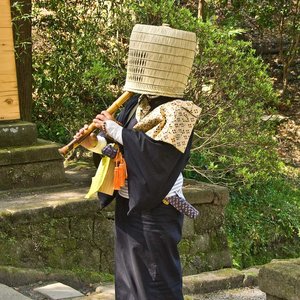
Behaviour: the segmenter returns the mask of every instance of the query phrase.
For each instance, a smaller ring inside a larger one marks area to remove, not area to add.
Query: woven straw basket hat
[[[138,24],[133,27],[130,39],[128,61],[126,80],[124,90],[143,94],[168,96],[181,98],[183,96],[191,70],[195,54],[196,42],[196,37],[195,33],[173,29],[166,25],[160,26],[144,25]]]

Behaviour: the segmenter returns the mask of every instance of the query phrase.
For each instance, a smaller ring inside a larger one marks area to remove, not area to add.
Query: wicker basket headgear
[[[168,96],[181,98],[186,87],[189,74],[190,74],[195,54],[196,42],[196,37],[195,33],[173,29],[166,25],[160,26],[144,25],[138,24],[133,27],[130,39],[128,61],[126,80],[124,90],[143,94]]]

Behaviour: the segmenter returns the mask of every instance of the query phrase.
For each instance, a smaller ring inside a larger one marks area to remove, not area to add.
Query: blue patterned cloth
[[[184,198],[178,197],[180,196],[174,195],[176,196],[171,196],[166,198],[163,202],[163,203],[168,204],[170,204],[178,210],[187,216],[194,219],[199,215],[199,211],[194,207]]]

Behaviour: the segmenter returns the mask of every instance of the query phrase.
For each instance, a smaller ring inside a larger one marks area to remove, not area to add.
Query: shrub
[[[265,66],[254,54],[249,44],[236,39],[237,31],[222,29],[211,23],[203,23],[193,17],[190,11],[170,1],[125,1],[112,2],[92,1],[70,1],[45,0],[34,2],[34,36],[36,41],[34,49],[34,117],[42,137],[61,142],[67,142],[79,127],[91,120],[95,114],[109,105],[122,87],[125,79],[125,62],[129,35],[134,22],[158,25],[165,21],[175,28],[196,31],[198,39],[198,52],[187,98],[193,100],[203,108],[203,113],[195,131],[195,140],[191,163],[186,173],[187,176],[228,184],[251,184],[260,178],[272,176],[279,168],[271,136],[273,131],[261,121],[265,106],[276,99],[272,89],[272,85],[265,72]]]
[[[263,183],[257,184],[250,190],[243,190],[243,193],[232,193],[230,202],[226,209],[226,231],[236,267],[245,268],[254,265],[263,264],[268,262],[274,258],[279,258],[298,257],[300,249],[300,193],[299,186],[293,185],[289,183],[283,178],[279,179],[273,179]]]
[[[33,57],[34,103],[33,115],[41,137],[60,142],[66,143],[83,124],[91,122],[95,114],[106,108],[120,91],[125,74],[125,60],[126,42],[116,28],[116,24],[110,23],[110,14],[114,14],[114,7],[107,2],[101,1],[63,1],[46,0],[33,2],[33,35],[34,41]],[[117,17],[112,19],[116,22],[122,18],[123,11],[119,9]]]
[[[199,43],[199,50],[197,55],[188,97],[204,109],[195,130],[194,148],[189,170],[191,176],[198,174],[197,178],[205,178],[213,182],[223,183],[227,185],[250,185],[260,180],[266,180],[279,172],[280,166],[276,151],[276,144],[272,137],[274,133],[274,124],[264,122],[262,118],[264,114],[269,113],[267,107],[278,100],[273,90],[271,81],[266,74],[266,67],[260,59],[254,56],[254,52],[249,44],[236,38],[238,30],[222,29],[211,23],[198,23],[197,32]]]

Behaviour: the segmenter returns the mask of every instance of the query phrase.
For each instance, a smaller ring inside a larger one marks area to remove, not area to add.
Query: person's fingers
[[[114,119],[112,115],[108,112],[106,111],[102,111],[101,114],[103,116],[107,119],[105,120],[113,120]]]
[[[96,119],[97,119],[101,120],[103,117],[103,115],[101,114],[97,114],[95,118]]]
[[[80,129],[79,130],[74,136],[75,139],[79,139],[84,133],[86,129],[87,130],[89,126],[90,125],[86,124]]]
[[[98,119],[99,118],[95,118],[93,121],[96,127],[100,129],[104,128],[103,127],[103,121]]]

